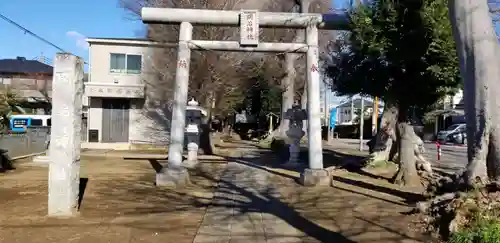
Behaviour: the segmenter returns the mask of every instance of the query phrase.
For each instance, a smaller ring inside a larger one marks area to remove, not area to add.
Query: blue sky
[[[136,37],[144,27],[140,20],[134,19],[118,5],[118,0],[20,0],[14,1],[0,0],[0,13],[8,18],[65,50],[88,60],[88,49],[84,37]],[[51,60],[59,50],[43,42],[4,20],[0,18],[0,59],[22,57],[33,59],[43,55]],[[344,8],[349,0],[339,0],[333,4],[333,8]],[[331,102],[337,102],[333,94],[329,94]]]
[[[0,13],[65,50],[88,60],[88,52],[84,37],[135,37],[142,28],[142,22],[131,20],[131,16],[118,6],[118,0],[71,0],[21,0],[14,1],[0,0]],[[52,59],[58,50],[28,34],[2,19],[0,21],[0,59],[22,56],[31,59],[43,55]]]
[[[0,13],[65,50],[88,60],[88,52],[84,38],[89,37],[137,37],[137,33],[143,29],[142,23],[137,20],[132,20],[130,15],[118,6],[118,0],[32,0],[20,0],[14,1],[0,0]],[[0,59],[13,58],[20,56],[30,59],[43,55],[50,58],[54,57],[58,50],[28,34],[0,18]],[[346,0],[335,2],[334,7],[343,7]]]

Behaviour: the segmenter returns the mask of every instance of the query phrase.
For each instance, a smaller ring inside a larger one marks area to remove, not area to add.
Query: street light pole
[[[363,143],[363,137],[364,119],[364,97],[360,97],[361,99],[361,103],[360,118],[359,127],[360,125],[359,146],[359,150],[362,151],[363,151],[364,144]]]

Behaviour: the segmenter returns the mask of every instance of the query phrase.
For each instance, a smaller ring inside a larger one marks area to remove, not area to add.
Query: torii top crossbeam
[[[225,26],[239,26],[240,16],[240,11],[211,10],[172,8],[142,8],[141,15],[143,23],[175,23],[188,22],[194,25],[200,25],[205,24]],[[271,12],[259,12],[259,18],[258,22],[260,26],[265,27],[301,28],[305,28],[309,25],[316,25],[318,28],[330,30],[347,30],[349,21],[347,13],[343,12],[339,13],[329,13],[325,14],[303,13]]]

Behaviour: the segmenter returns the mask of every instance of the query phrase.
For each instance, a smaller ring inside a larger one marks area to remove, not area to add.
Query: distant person
[[[217,117],[212,117],[212,120],[211,125],[213,130],[219,132],[221,132],[222,123],[220,119]]]

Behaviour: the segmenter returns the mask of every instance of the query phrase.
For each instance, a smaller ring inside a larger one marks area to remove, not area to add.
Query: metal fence
[[[47,150],[47,143],[50,138],[50,128],[46,127],[47,128],[29,128],[26,133],[20,133],[0,134],[0,148],[8,151],[8,155],[12,158],[16,157],[35,153],[39,153],[43,152]]]

